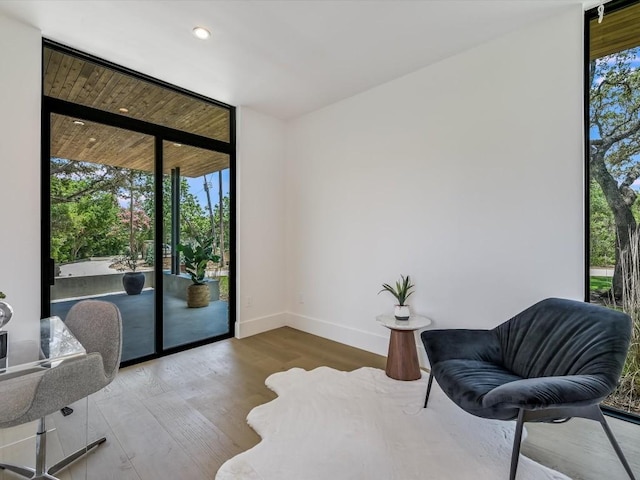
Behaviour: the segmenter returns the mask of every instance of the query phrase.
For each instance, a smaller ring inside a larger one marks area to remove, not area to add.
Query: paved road
[[[613,277],[614,271],[613,267],[607,268],[596,267],[592,267],[591,269],[590,267],[590,275],[592,276],[596,276]]]
[[[111,258],[97,258],[86,261],[71,263],[60,266],[60,277],[77,276],[88,276],[108,274],[115,274],[120,273],[115,269],[109,268],[109,265],[113,264],[114,260]]]

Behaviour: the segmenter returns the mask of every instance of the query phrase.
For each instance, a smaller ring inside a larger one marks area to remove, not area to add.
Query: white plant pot
[[[396,305],[394,311],[394,315],[397,320],[408,320],[410,316],[410,312],[409,307],[408,305]]]

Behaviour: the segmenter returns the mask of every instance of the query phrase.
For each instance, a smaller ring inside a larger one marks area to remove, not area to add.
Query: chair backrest
[[[0,397],[12,406],[0,411],[0,428],[6,428],[32,421],[52,413],[105,387],[115,378],[119,366],[122,347],[122,320],[118,309],[113,303],[91,300],[86,300],[77,303],[70,309],[65,322],[69,328],[86,349],[88,355],[65,360],[53,368],[35,368],[25,374],[0,382]]]
[[[122,320],[119,310],[113,303],[96,300],[85,300],[77,303],[70,309],[65,319],[65,323],[75,336],[82,344],[88,353],[99,353],[102,359],[106,376],[112,379],[116,373],[121,359],[122,345]]]
[[[525,378],[566,375],[596,375],[602,377],[612,389],[617,384],[629,347],[632,325],[631,318],[625,313],[597,305],[567,299],[549,298],[535,304],[494,329],[501,343],[504,367]]]

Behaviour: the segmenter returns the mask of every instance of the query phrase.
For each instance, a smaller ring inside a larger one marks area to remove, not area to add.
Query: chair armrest
[[[495,332],[490,330],[450,329],[444,330],[427,330],[421,333],[421,338],[428,356],[431,367],[439,362],[453,359],[466,360],[475,360],[501,364],[502,358],[500,342]]]
[[[591,405],[600,403],[612,390],[601,376],[591,375],[569,375],[565,376],[541,377],[518,380],[501,385],[488,392],[483,399],[483,407],[490,408],[511,408],[515,407],[531,410],[553,407]]]

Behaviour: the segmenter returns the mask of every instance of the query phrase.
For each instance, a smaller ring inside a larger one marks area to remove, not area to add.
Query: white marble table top
[[[411,314],[408,320],[398,320],[392,315],[379,315],[375,318],[379,323],[388,328],[395,330],[417,330],[429,326],[433,321],[429,318],[424,316]]]

